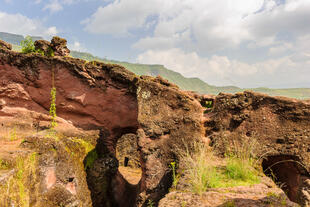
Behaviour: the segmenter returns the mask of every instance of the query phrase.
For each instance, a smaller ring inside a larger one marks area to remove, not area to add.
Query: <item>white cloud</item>
[[[43,8],[43,11],[48,10],[52,13],[55,13],[59,11],[63,10],[65,5],[69,5],[77,3],[82,1],[86,2],[91,0],[49,0],[45,5]],[[38,4],[42,2],[42,0],[35,0],[35,3]]]
[[[255,66],[244,63],[234,60],[230,60],[225,56],[217,56],[215,55],[209,58],[201,58],[194,52],[187,53],[177,48],[173,48],[173,49],[161,51],[162,50],[150,50],[143,53],[138,56],[137,60],[139,63],[152,64],[162,64],[168,68],[179,72],[185,76],[190,77],[200,77],[209,83],[217,85],[223,85],[232,84],[232,78],[228,78],[234,73],[234,76],[243,77],[247,75],[255,74],[258,70]]]
[[[162,64],[168,68],[176,71],[188,77],[198,77],[211,84],[224,86],[225,85],[235,85],[241,87],[260,87],[268,85],[271,86],[282,87],[289,82],[297,85],[300,82],[306,83],[308,78],[310,75],[310,60],[309,62],[310,53],[308,54],[308,61],[305,59],[296,61],[292,56],[287,56],[273,59],[269,59],[251,64],[236,60],[232,60],[225,56],[217,56],[215,55],[209,58],[201,58],[195,52],[187,53],[174,47],[173,49],[161,51],[162,50],[150,50],[138,55],[137,62],[147,64]],[[298,73],[295,69],[298,68]]]
[[[281,55],[290,51],[293,47],[294,46],[290,43],[289,43],[284,42],[280,44],[273,47],[270,47],[268,51],[268,54],[272,56],[277,55]]]
[[[273,38],[277,36],[281,38],[286,35],[287,36],[291,36],[291,38],[298,37],[299,35],[306,34],[310,32],[310,28],[306,26],[308,24],[310,17],[310,1],[306,0],[287,0],[287,3],[278,6],[270,11],[266,10],[257,14],[250,16],[248,20],[245,25],[248,30],[253,37],[252,41],[259,41],[264,38]],[[270,45],[274,42],[270,42],[269,46]],[[294,10],[294,12],[291,11]]]
[[[75,42],[72,44],[69,43],[68,46],[69,49],[71,50],[83,52],[87,52],[87,49],[81,45],[81,43],[77,41],[73,41]]]
[[[285,4],[278,4],[276,0],[253,0],[249,1],[239,0],[227,0],[223,1],[205,0],[150,0],[146,3],[143,3],[139,0],[116,0],[104,7],[99,7],[95,13],[89,18],[83,21],[87,31],[97,34],[103,34],[122,35],[130,33],[131,29],[141,28],[148,24],[148,17],[156,16],[157,22],[154,30],[152,34],[142,38],[134,46],[141,49],[155,49],[164,42],[174,42],[168,46],[176,46],[174,39],[179,36],[186,30],[190,35],[193,46],[202,50],[209,50],[216,51],[228,48],[237,48],[243,41],[250,41],[249,48],[262,47],[271,46],[282,33],[286,32],[298,34],[303,33],[310,32],[310,27],[306,27],[310,14],[310,0],[287,0]]]
[[[189,30],[184,30],[186,31],[182,31],[182,32],[164,36],[154,37],[148,37],[140,39],[140,40],[133,45],[133,47],[138,49],[142,50],[146,48],[159,49],[167,49],[175,47],[180,45],[185,46],[186,44],[190,45],[192,40],[191,39],[191,35]]]
[[[44,34],[48,36],[55,36],[58,32],[56,27],[55,26],[51,27],[47,28],[47,29]]]
[[[173,70],[180,71],[184,76],[201,77],[208,82],[219,85],[234,84],[241,86],[252,85],[268,86],[274,84],[285,84],[285,80],[297,83],[299,79],[308,82],[304,78],[310,75],[309,69],[310,39],[310,27],[308,26],[310,17],[310,0],[288,0],[284,1],[274,0],[224,0],[220,1],[210,0],[151,0],[142,4],[140,0],[113,0],[107,6],[98,8],[92,16],[83,21],[86,31],[96,34],[125,35],[134,34],[139,38],[131,47],[142,51],[137,60],[144,63],[163,64]],[[248,52],[257,54],[257,60],[248,58]],[[230,57],[233,52],[243,55],[234,58]]]
[[[130,29],[142,27],[146,23],[146,19],[149,15],[156,14],[156,13],[160,7],[160,0],[150,0],[146,3],[141,4],[141,0],[129,0],[125,1],[115,1],[105,7],[99,7],[95,13],[89,18],[81,22],[87,25],[86,26],[85,29],[91,33],[100,34],[108,34],[121,35],[128,34]]]
[[[47,37],[57,34],[57,28],[55,27],[51,27],[47,28],[43,25],[41,21],[36,19],[31,19],[27,17],[20,14],[10,14],[2,12],[0,12],[0,25],[1,31],[18,34],[29,35],[37,35]]]
[[[43,10],[48,10],[52,13],[57,12],[63,9],[63,7],[61,3],[57,0],[53,0],[49,2],[49,3],[44,6]]]
[[[168,1],[162,0],[150,0],[146,3],[142,3],[138,0],[118,0],[109,4],[105,7],[101,7],[89,18],[82,22],[86,24],[86,30],[92,33],[103,34],[117,34],[122,35],[130,33],[131,29],[140,28],[148,23],[148,18],[156,15],[158,20],[153,35],[145,38],[142,42],[147,45],[145,42],[153,38],[154,42],[158,41],[161,42],[165,39],[171,39],[187,30],[199,43],[204,42],[208,48],[214,48],[229,44],[234,45],[239,44],[241,40],[250,38],[247,30],[243,28],[244,17],[253,13],[262,7],[264,0],[255,0],[251,1],[235,0],[219,1],[215,4],[213,0],[172,0]],[[137,43],[139,47],[143,45],[142,43]]]

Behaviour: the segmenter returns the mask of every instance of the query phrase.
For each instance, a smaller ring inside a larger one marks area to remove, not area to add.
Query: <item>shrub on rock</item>
[[[22,53],[26,53],[26,54],[30,53],[35,52],[35,48],[34,43],[31,37],[29,36],[28,36],[24,39],[26,40],[21,41],[20,46],[21,44],[22,49]]]

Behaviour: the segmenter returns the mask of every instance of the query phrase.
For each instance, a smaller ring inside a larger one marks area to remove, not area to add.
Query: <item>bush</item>
[[[21,52],[23,53],[27,53],[25,54],[36,52],[33,40],[32,39],[30,36],[28,36],[24,39],[26,40],[21,41],[20,46],[21,44]]]

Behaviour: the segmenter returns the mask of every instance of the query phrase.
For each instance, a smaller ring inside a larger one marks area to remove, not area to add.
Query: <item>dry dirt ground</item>
[[[261,183],[250,186],[240,186],[228,188],[209,189],[208,191],[200,195],[189,192],[185,192],[175,191],[168,194],[159,202],[159,207],[285,207],[297,207],[300,206],[288,200],[283,191],[275,186],[275,185],[268,177],[264,177]]]

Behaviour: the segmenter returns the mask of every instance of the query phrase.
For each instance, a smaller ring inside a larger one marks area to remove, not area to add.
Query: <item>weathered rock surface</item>
[[[307,197],[305,192],[305,178],[309,179],[310,165],[310,106],[309,102],[281,97],[272,97],[262,94],[250,92],[234,94],[221,94],[215,97],[201,97],[199,101],[204,101],[213,100],[213,105],[212,109],[207,109],[205,113],[205,118],[206,136],[211,140],[211,144],[220,152],[225,153],[227,146],[234,144],[242,145],[246,140],[255,140],[259,143],[256,147],[257,155],[262,160],[262,166],[265,173],[270,176],[275,176],[275,181],[282,184],[282,188],[291,200],[302,204],[301,197]]]
[[[11,50],[12,49],[12,45],[4,41],[0,40],[0,48],[7,49],[7,50]]]
[[[63,137],[51,131],[46,131],[39,134],[34,134],[24,139],[20,145],[2,152],[1,159],[5,153],[14,153],[14,156],[11,155],[11,166],[6,170],[10,173],[0,173],[2,180],[0,184],[0,202],[5,206],[29,206],[40,207],[44,206],[48,207],[61,206],[91,206],[91,199],[87,184],[83,161],[88,149],[85,140],[74,137]],[[6,148],[13,143],[8,142],[3,144]]]
[[[228,207],[232,206],[239,207],[268,207],[272,206],[279,207],[298,207],[297,204],[290,201],[281,189],[277,188],[277,187],[272,181],[272,180],[265,177],[264,182],[250,186],[242,186],[226,188],[210,189],[206,192],[201,195],[194,194],[189,192],[172,192],[166,195],[159,203],[159,207],[223,207]]]
[[[67,40],[59,37],[58,36],[54,36],[51,41],[51,46],[54,52],[54,55],[57,56],[68,56],[70,54],[70,50],[67,47]]]
[[[34,42],[35,50],[37,51],[44,52],[42,53],[46,56],[50,56],[52,52],[51,43],[49,41],[45,40],[37,40]]]
[[[140,155],[138,151],[137,141],[137,137],[136,134],[126,134],[119,138],[118,141],[116,148],[116,154],[117,158],[119,161],[119,165],[121,166],[135,168],[140,168]]]
[[[65,177],[57,176],[59,168],[71,178],[78,174],[82,176],[81,168],[75,168],[76,164],[70,164],[69,154],[59,153],[65,157],[52,159],[51,155],[42,157],[42,165],[51,181],[59,179],[63,181],[55,181],[55,192],[48,191],[50,196],[45,196],[44,191],[32,192],[39,188],[26,189],[28,193],[33,193],[38,199],[33,206],[40,205],[40,199],[53,203],[68,205],[76,202],[81,203],[91,200],[93,206],[145,206],[149,200],[157,202],[167,193],[172,181],[169,165],[175,158],[173,147],[179,143],[196,139],[200,139],[203,133],[202,120],[202,108],[196,100],[161,78],[139,77],[120,66],[80,60],[66,57],[48,57],[37,54],[22,54],[0,49],[0,116],[2,124],[12,124],[10,129],[14,127],[14,123],[18,125],[21,114],[26,115],[29,128],[38,131],[48,128],[50,120],[48,114],[50,103],[50,93],[54,76],[54,83],[57,90],[57,96],[56,101],[58,126],[55,130],[65,132],[69,129],[77,127],[84,130],[100,130],[99,138],[86,140],[97,145],[95,149],[90,152],[84,161],[86,172],[85,178],[88,185],[86,189],[84,180],[80,177],[74,183],[67,181]],[[117,140],[123,135],[129,133],[137,134],[137,143],[142,171],[142,177],[138,185],[129,184],[118,171],[118,161],[115,155]],[[54,39],[50,45],[64,47],[64,42]],[[76,195],[72,196],[68,189],[72,189],[75,185]],[[44,137],[36,137],[44,143]],[[34,147],[40,153],[40,147]],[[64,165],[59,163],[67,159]],[[49,165],[54,170],[49,171]],[[77,190],[83,188],[83,192]],[[78,198],[76,194],[83,196]],[[50,145],[59,146],[55,143]]]

